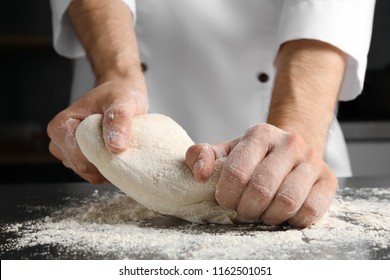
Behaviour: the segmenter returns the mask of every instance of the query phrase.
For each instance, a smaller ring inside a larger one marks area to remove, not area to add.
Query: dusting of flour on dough
[[[202,183],[196,181],[185,161],[185,155],[189,147],[194,143],[181,126],[167,116],[156,114],[145,114],[134,117],[132,123],[132,135],[130,145],[126,151],[116,154],[108,150],[103,140],[101,129],[102,115],[92,115],[86,118],[77,128],[76,137],[81,150],[87,159],[95,165],[105,178],[135,200],[149,209],[165,214],[176,216],[194,223],[210,223],[231,224],[238,215],[235,211],[221,207],[215,200],[215,190],[223,162],[217,160],[214,172],[206,182]]]

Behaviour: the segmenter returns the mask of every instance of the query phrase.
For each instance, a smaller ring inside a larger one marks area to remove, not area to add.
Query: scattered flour
[[[358,199],[353,199],[348,194],[348,190],[342,197],[338,196],[327,216],[314,226],[304,229],[295,229],[288,226],[271,227],[260,224],[222,225],[195,225],[173,218],[162,216],[141,206],[130,198],[119,192],[109,193],[100,193],[96,191],[94,195],[82,200],[69,197],[69,206],[54,209],[49,216],[18,223],[2,225],[1,231],[12,237],[6,245],[0,245],[0,258],[41,258],[76,259],[373,259],[390,259],[390,189],[361,188],[353,191]]]

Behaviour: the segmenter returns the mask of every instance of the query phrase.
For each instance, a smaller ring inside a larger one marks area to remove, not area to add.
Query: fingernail
[[[194,175],[197,180],[202,181],[204,176],[202,176],[201,172],[204,166],[204,159],[200,159],[196,161],[193,167],[193,171]]]
[[[196,173],[197,173],[203,168],[204,164],[204,159],[200,159],[196,161],[193,168],[195,174]]]
[[[128,142],[128,140],[126,136],[121,133],[113,131],[106,133],[106,142],[111,146],[117,148],[123,148],[127,146]]]

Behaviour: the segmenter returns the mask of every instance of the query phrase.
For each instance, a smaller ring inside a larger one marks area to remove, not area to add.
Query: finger
[[[113,152],[118,153],[124,151],[128,147],[130,140],[131,136],[132,122],[133,113],[132,109],[129,105],[118,103],[120,104],[114,104],[104,112],[103,119],[103,137],[108,148]]]
[[[73,155],[79,154],[80,157],[82,155],[75,138],[75,131],[80,122],[80,121],[71,117],[64,116],[66,117],[59,119],[56,123],[60,124],[55,128],[49,127],[48,132],[51,139],[51,145],[49,146],[55,154],[59,158],[63,161],[70,161]],[[53,126],[50,123],[49,126]]]
[[[220,142],[211,145],[209,144],[196,144],[192,146],[187,150],[186,155],[186,161],[192,172],[194,176],[197,181],[206,181],[210,177],[214,170],[214,164],[216,159],[227,157],[230,152],[234,146],[238,143],[240,138],[235,139],[230,141]]]
[[[70,118],[65,121],[57,128],[56,133],[51,132],[52,136],[52,140],[49,145],[49,149],[52,154],[60,160],[62,161],[65,166],[71,169],[81,177],[92,183],[102,183],[106,181],[106,180],[100,173],[96,167],[86,159],[82,153],[79,148],[74,134],[76,129],[80,122],[79,120]]]
[[[214,150],[215,158],[217,159],[225,157],[227,157],[236,145],[238,144],[242,137],[238,137],[234,139],[229,141],[218,142],[210,145],[213,150]]]
[[[80,170],[74,163],[66,159],[66,158],[62,153],[60,149],[51,141],[49,144],[49,149],[52,154],[62,162],[64,166],[71,169],[75,172],[82,178],[87,181],[94,184],[99,184],[107,182],[107,181],[93,165],[89,166],[85,171],[82,171],[82,173],[77,173],[81,171]]]
[[[315,170],[314,166],[307,163],[301,163],[294,168],[287,176],[280,186],[275,196],[270,204],[261,216],[261,220],[267,224],[274,225],[282,223],[295,215],[303,204],[318,176],[318,170]]]
[[[195,144],[188,149],[186,153],[186,161],[192,172],[196,181],[202,182],[207,180],[211,175],[213,171],[216,156],[214,151],[209,144]]]
[[[329,208],[333,200],[336,191],[338,186],[338,182],[336,176],[329,170],[328,174],[314,184],[310,191],[308,196],[302,206],[299,210],[293,217],[288,220],[289,224],[296,227],[306,227],[311,225],[321,218],[325,214]]]
[[[236,209],[242,194],[246,186],[253,175],[257,165],[261,162],[267,153],[268,149],[268,144],[262,139],[262,135],[259,135],[260,131],[255,128],[250,128],[244,135],[238,143],[231,150],[222,169],[220,179],[217,185],[216,192],[216,201],[222,206],[233,209]]]
[[[83,178],[85,180],[93,184],[99,184],[108,183],[108,180],[104,177],[100,174],[102,173],[96,172],[98,173],[88,174],[79,174],[79,176]]]
[[[291,171],[296,162],[294,158],[285,154],[282,150],[272,150],[257,167],[242,196],[239,204],[237,208],[237,211],[240,217],[247,220],[253,220],[258,218],[270,204],[282,182]]]
[[[65,158],[60,149],[55,145],[53,141],[50,141],[49,146],[49,150],[51,154],[62,162],[64,162]]]

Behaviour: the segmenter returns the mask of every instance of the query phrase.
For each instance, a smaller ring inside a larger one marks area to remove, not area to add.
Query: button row
[[[257,79],[262,83],[265,83],[269,81],[269,75],[263,72],[262,72],[257,75]],[[141,68],[142,72],[146,72],[148,68],[148,67],[145,63],[141,62]]]

